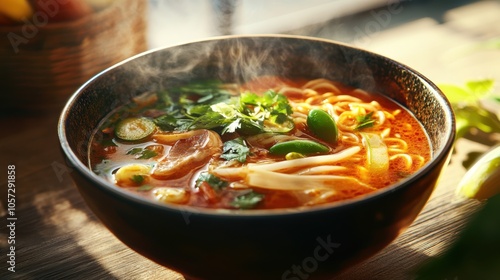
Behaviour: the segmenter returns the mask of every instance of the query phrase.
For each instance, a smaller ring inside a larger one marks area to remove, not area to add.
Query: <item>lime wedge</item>
[[[462,197],[483,200],[487,199],[500,192],[500,145],[493,148],[488,151],[478,159],[466,173],[457,187],[456,192],[457,195]]]

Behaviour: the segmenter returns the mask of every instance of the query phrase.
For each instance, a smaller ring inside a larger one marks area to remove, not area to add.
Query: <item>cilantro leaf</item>
[[[269,91],[260,96],[254,93],[244,93],[238,98],[231,98],[219,103],[213,104],[208,107],[191,108],[186,110],[187,114],[192,116],[196,115],[187,129],[214,129],[219,128],[221,134],[237,132],[244,135],[251,135],[265,131],[287,132],[294,128],[293,121],[288,117],[292,112],[291,108],[286,97],[273,91]]]
[[[241,209],[248,209],[255,208],[259,202],[260,202],[264,199],[264,195],[252,191],[252,192],[235,197],[233,201],[231,202],[231,206]]]
[[[362,116],[356,116],[356,121],[357,119],[358,124],[356,127],[357,130],[373,127],[375,120],[372,119],[373,113],[374,112],[371,112],[367,114]]]
[[[231,140],[224,143],[223,148],[223,152],[221,156],[220,157],[226,160],[237,160],[242,163],[244,163],[250,151],[245,142],[242,138],[238,138]]]
[[[283,95],[271,90],[265,92],[262,96],[252,93],[243,93],[240,98],[239,111],[249,118],[253,124],[247,127],[260,127],[259,131],[276,132],[287,132],[293,129],[294,125],[292,120],[289,117],[293,112],[287,98]],[[244,133],[248,135],[252,133]]]
[[[228,184],[229,183],[212,174],[207,172],[202,172],[204,173],[201,173],[196,181],[195,186],[196,187],[198,188],[201,184],[201,183],[206,182],[215,190],[219,191],[224,188],[227,187]]]
[[[178,125],[178,120],[172,115],[168,114],[157,117],[153,120],[156,125],[161,129],[165,131],[171,131],[175,129]]]
[[[225,126],[221,133],[223,134],[228,133],[232,133],[241,128],[241,120],[239,119],[237,119],[233,121],[232,122]]]
[[[216,112],[210,111],[205,114],[195,119],[189,124],[188,129],[192,130],[197,129],[214,129],[225,125],[226,124],[231,123],[234,121],[232,119],[228,119],[226,118],[222,115]]]
[[[244,113],[250,116],[262,116],[267,117],[280,115],[284,115],[286,116],[292,114],[292,109],[289,103],[287,98],[283,95],[271,90],[265,92],[262,96],[260,96],[254,93],[243,93],[240,98],[240,103],[242,107]]]

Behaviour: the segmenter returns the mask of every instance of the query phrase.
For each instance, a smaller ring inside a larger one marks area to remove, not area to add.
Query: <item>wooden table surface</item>
[[[9,164],[15,166],[16,203],[15,208],[15,273],[8,271],[7,256],[9,250],[7,225],[9,216],[2,215],[0,242],[0,279],[184,279],[179,274],[156,264],[132,251],[113,236],[86,207],[70,177],[71,170],[66,169],[59,149],[56,128],[59,111],[42,114],[3,114],[0,119],[1,134],[0,139],[0,173],[0,196],[5,207],[7,195],[7,173]],[[431,19],[421,19],[386,31],[370,34],[363,40],[356,43],[360,46],[388,56],[411,66],[437,83],[452,83],[461,84],[470,79],[493,78],[500,83],[500,48],[474,47],[481,43],[500,36],[500,2],[481,1],[475,4],[455,9],[446,14],[444,24]],[[472,200],[463,201],[455,198],[454,189],[465,171],[463,164],[471,154],[485,151],[490,143],[481,143],[468,139],[460,139],[456,144],[455,151],[450,164],[446,168],[434,193],[417,220],[388,247],[370,259],[341,275],[338,279],[411,279],[411,274],[418,265],[446,249],[464,226],[469,217],[481,204]]]

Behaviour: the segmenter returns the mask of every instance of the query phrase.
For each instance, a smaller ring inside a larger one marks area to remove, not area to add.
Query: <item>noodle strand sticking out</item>
[[[120,188],[160,203],[189,205],[196,207],[235,209],[263,209],[310,206],[355,198],[387,187],[414,173],[430,160],[431,154],[427,136],[418,121],[405,109],[386,97],[360,89],[353,88],[322,78],[310,80],[291,80],[270,76],[263,76],[241,85],[207,81],[197,82],[168,88],[163,91],[146,93],[133,98],[131,103],[117,110],[104,119],[94,135],[89,148],[89,165],[97,174]]]

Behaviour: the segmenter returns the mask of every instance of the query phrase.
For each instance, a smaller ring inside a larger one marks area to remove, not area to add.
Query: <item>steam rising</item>
[[[289,37],[276,38],[269,36],[257,36],[253,37],[243,36],[189,43],[154,51],[123,65],[127,83],[125,91],[130,92],[132,96],[145,91],[154,91],[164,89],[194,80],[207,79],[214,79],[232,83],[243,83],[263,75],[272,75],[291,78],[324,78],[341,81],[352,81],[353,85],[363,84],[366,90],[370,90],[375,86],[371,71],[363,57],[356,57],[360,54],[331,44]]]

